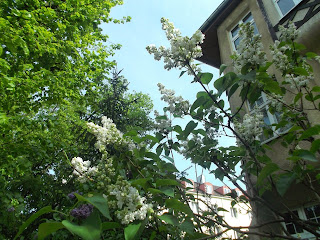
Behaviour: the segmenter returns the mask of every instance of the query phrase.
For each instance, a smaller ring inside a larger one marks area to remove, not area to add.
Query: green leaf
[[[162,194],[163,192],[161,190],[153,188],[149,188],[146,190],[152,194],[156,195],[157,194]]]
[[[101,195],[95,195],[91,197],[84,197],[76,193],[74,195],[76,196],[79,201],[85,201],[91,204],[95,207],[100,211],[102,215],[111,220],[112,219],[110,216],[108,205],[108,203],[106,199]]]
[[[27,20],[31,18],[32,17],[30,13],[31,12],[29,12],[25,10],[24,9],[21,16],[23,16],[21,17]]]
[[[135,130],[132,130],[127,133],[123,135],[125,136],[137,136],[138,134],[139,133]]]
[[[217,209],[218,213],[220,211],[230,212],[229,211],[221,207],[218,207]]]
[[[193,122],[195,121],[190,121],[187,125],[183,133],[185,139],[186,138],[187,138],[192,131],[197,127],[198,123]]]
[[[227,94],[229,99],[231,98],[231,97],[239,87],[239,86],[236,82],[230,89]]]
[[[174,163],[174,159],[168,156],[163,155],[163,157],[170,161],[172,163]]]
[[[191,234],[194,232],[195,227],[191,221],[189,220],[185,220],[179,227],[179,228],[188,233]]]
[[[181,184],[175,180],[171,179],[158,179],[156,182],[157,187],[164,186],[171,186],[171,185],[175,186],[179,186]]]
[[[317,139],[313,141],[311,145],[310,152],[314,154],[315,153],[318,151],[319,151],[320,147],[320,139]]]
[[[103,231],[117,228],[121,228],[121,224],[120,224],[116,222],[103,222],[101,225],[101,231]]]
[[[162,193],[163,193],[168,196],[170,197],[174,197],[175,193],[174,189],[171,187],[165,187],[161,188]]]
[[[182,212],[183,212],[189,215],[193,215],[193,213],[191,209],[190,210],[189,206],[181,202],[177,199],[168,199],[165,201],[165,205],[169,208],[173,208],[171,209],[176,210]]]
[[[139,237],[139,233],[141,230],[142,223],[141,222],[137,224],[133,224],[133,223],[128,225],[124,230],[125,240],[133,240],[138,238]]]
[[[290,173],[288,174],[282,174],[279,178],[276,183],[276,188],[278,192],[281,196],[285,196],[284,195],[289,188],[292,183],[296,178],[295,174]]]
[[[65,228],[65,226],[60,222],[47,222],[39,225],[38,232],[38,240],[42,240],[43,239],[52,233],[55,232],[60,229]]]
[[[281,96],[282,92],[282,91],[280,87],[278,82],[273,80],[267,80],[269,81],[265,81],[264,89],[267,91],[272,92],[270,93],[280,94]]]
[[[179,76],[180,79],[186,72],[187,71],[182,71]]]
[[[99,240],[100,238],[101,231],[100,230],[100,223],[99,226],[95,226],[91,224],[85,224],[80,226],[67,220],[63,220],[62,223],[70,232],[80,237],[85,240]]]
[[[146,152],[145,155],[146,158],[149,158],[154,160],[157,161],[160,159],[158,155],[152,152]],[[160,146],[159,144],[158,148]]]
[[[320,134],[320,125],[316,125],[314,126],[309,128],[303,132],[299,139],[299,140],[303,140],[309,138],[313,136],[318,135]]]
[[[200,81],[204,84],[209,84],[213,77],[213,74],[211,73],[201,73]]]
[[[228,66],[224,64],[223,63],[220,67],[219,75],[221,75],[227,67]]]
[[[320,92],[320,86],[317,86],[313,87],[311,91],[314,92]],[[1,55],[1,54],[0,53],[0,55]]]
[[[52,212],[54,211],[52,210],[51,206],[46,206],[35,213],[29,218],[20,226],[19,230],[14,239],[18,239],[16,238],[19,237],[24,230],[35,220],[40,216],[47,213]]]
[[[167,120],[168,119],[166,115],[161,115],[163,116],[158,116],[154,119],[161,120]]]
[[[293,155],[296,156],[297,156],[305,160],[313,162],[318,162],[318,160],[314,154],[307,150],[306,150],[298,149],[300,150],[295,150]]]
[[[207,92],[203,91],[201,91],[197,93],[196,97],[198,98],[202,97],[206,97],[208,95]]]
[[[158,216],[159,219],[167,223],[175,226],[179,226],[179,222],[177,218],[177,217],[174,216],[168,213],[166,213],[160,216]]]
[[[294,104],[295,104],[301,99],[303,95],[302,92],[300,92],[295,96],[294,100]]]
[[[163,148],[162,144],[160,145],[156,148],[157,157],[158,156],[160,156],[161,152],[162,154]]]
[[[305,54],[307,58],[312,59],[317,56],[318,56],[316,53],[312,52],[308,52]]]
[[[143,137],[144,141],[146,139],[148,139],[156,143],[159,143],[159,139],[151,135],[147,135]]]
[[[293,68],[295,69],[293,70],[295,74],[299,75],[308,76],[309,74],[307,70],[303,68],[299,67],[295,67],[297,68]]]
[[[277,164],[273,163],[268,163],[261,171],[258,176],[257,180],[257,184],[259,185],[263,184],[263,181],[274,172],[278,170],[279,168]]]
[[[205,104],[204,103],[208,100],[203,96],[202,96],[198,98],[197,98],[193,104],[192,105],[190,109],[190,112],[192,112],[200,106]]]
[[[147,183],[152,179],[150,178],[141,178],[131,181],[131,185],[135,186],[133,187],[142,186],[144,189],[147,185]]]

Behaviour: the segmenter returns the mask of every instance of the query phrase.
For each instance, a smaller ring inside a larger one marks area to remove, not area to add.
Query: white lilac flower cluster
[[[192,148],[193,149],[200,149],[203,145],[203,140],[200,136],[196,134],[192,134],[190,140],[181,140],[180,143],[180,147],[179,151],[183,156],[187,158],[191,156],[189,155],[192,154],[192,150],[190,150],[189,143],[190,142],[192,141],[194,144]]]
[[[106,146],[107,144],[126,146],[129,150],[131,142],[123,138],[123,134],[118,130],[112,120],[106,117],[102,117],[102,127],[93,123],[88,123],[89,130],[97,137],[97,141],[96,146],[103,156],[96,167],[90,167],[90,161],[84,161],[79,157],[72,159],[71,163],[75,170],[73,174],[77,176],[80,182],[85,182],[89,177],[97,183],[97,188],[100,192],[104,192],[104,196],[107,200],[110,208],[114,210],[118,219],[121,220],[121,224],[128,224],[133,221],[138,219],[141,220],[145,219],[149,210],[152,209],[152,205],[145,203],[146,199],[140,196],[138,190],[132,186],[127,180],[120,176],[116,180],[116,172],[113,163],[112,157],[106,150]],[[80,212],[75,210],[75,215]]]
[[[116,184],[108,186],[109,196],[115,196],[116,200],[111,200],[106,196],[105,196],[108,201],[109,199],[109,204],[111,208],[117,209],[116,214],[117,218],[121,220],[121,223],[126,225],[135,220],[141,220],[145,219],[148,211],[152,209],[152,205],[145,203],[145,198],[140,196],[138,190],[130,185],[127,181],[118,178]]]
[[[272,54],[273,62],[277,69],[278,69],[283,72],[290,68],[291,64],[289,60],[287,55],[285,53],[289,48],[289,46],[285,45],[280,47],[280,41],[276,40],[274,44],[270,46],[271,54]]]
[[[123,134],[117,129],[115,124],[113,123],[112,119],[111,119],[104,116],[102,118],[102,127],[91,122],[87,124],[88,127],[91,132],[96,136],[97,140],[97,141],[95,145],[97,149],[101,152],[105,150],[106,145],[111,144],[121,145],[126,142],[123,138]]]
[[[97,167],[90,167],[91,163],[90,161],[82,161],[84,160],[80,157],[75,157],[71,160],[71,164],[74,169],[73,174],[77,176],[79,181],[82,183],[86,182],[90,177],[96,174],[98,170]]]
[[[313,80],[313,74],[310,72],[307,73],[310,75],[304,76],[304,75],[286,74],[284,80],[289,83],[290,83],[290,87],[294,89],[304,87],[309,83],[309,81]]]
[[[263,114],[256,109],[257,110],[253,113],[248,114],[248,113],[244,115],[242,123],[236,122],[235,123],[235,128],[242,138],[248,142],[252,142],[257,136],[261,135],[263,131],[262,127],[264,123],[263,120]]]
[[[188,70],[188,74],[192,75],[196,73],[200,72],[200,68],[195,64],[193,63],[193,59],[198,58],[202,56],[202,51],[200,45],[204,39],[204,35],[199,30],[195,32],[191,38],[182,36],[180,31],[174,27],[173,23],[169,22],[169,20],[165,18],[161,18],[162,28],[166,33],[167,38],[170,42],[171,47],[169,48],[162,46],[158,48],[152,44],[146,47],[146,48],[149,53],[154,55],[154,59],[158,61],[163,57],[165,65],[164,68],[168,70],[173,68],[177,68],[181,69],[186,67]]]
[[[266,61],[267,61],[265,52],[262,51],[263,47],[261,41],[261,35],[257,34],[254,33],[254,27],[248,23],[246,24],[241,24],[240,27],[239,36],[241,40],[239,45],[238,47],[238,51],[232,56],[235,67],[240,70],[244,66],[249,64],[252,69],[256,68],[257,66],[261,66],[265,65]]]
[[[292,22],[291,21],[288,25],[288,27],[285,27],[281,25],[279,25],[279,29],[280,35],[279,40],[282,42],[291,42],[295,40],[298,36],[299,32],[296,27],[294,23]]]
[[[168,117],[166,113],[164,114],[166,115],[160,115],[160,114],[156,109],[154,112],[155,118],[155,122],[156,120],[155,126],[158,130],[163,131],[165,131],[166,132],[169,127],[171,127],[172,122]]]
[[[298,35],[298,31],[295,25],[291,22],[286,29],[284,26],[279,26],[280,35],[279,40],[281,41],[275,41],[274,45],[270,46],[272,57],[273,55],[273,61],[277,69],[285,73],[285,81],[289,83],[291,88],[299,88],[304,87],[308,84],[311,79],[312,81],[314,77],[309,64],[307,63],[305,59],[301,58],[299,60],[302,66],[302,68],[306,70],[308,74],[307,76],[303,75],[298,75],[294,73],[286,73],[290,69],[296,67],[290,61],[285,52],[291,47],[288,45],[284,45],[280,42],[292,42],[296,39]]]
[[[277,39],[274,44],[274,45],[270,46],[271,53],[273,58],[273,61],[277,69],[278,69],[283,72],[292,67],[292,62],[291,64],[288,58],[288,56],[284,53],[291,48],[287,45],[280,44],[282,43],[280,42],[291,42],[295,40],[297,38],[298,32],[296,29],[295,25],[291,22],[290,24],[289,22],[288,28],[286,28],[281,25],[279,27],[280,36],[278,41]]]
[[[283,110],[283,105],[284,99],[283,101],[283,96],[276,94],[272,93],[268,99],[270,103],[269,102],[270,106],[271,106],[278,112],[282,112]]]
[[[184,116],[188,111],[190,106],[189,102],[185,100],[180,96],[176,97],[175,95],[175,91],[174,90],[166,89],[165,86],[160,83],[157,84],[159,85],[157,85],[161,94],[162,94],[161,100],[162,100],[168,104],[168,107],[165,108],[171,113],[176,116]]]

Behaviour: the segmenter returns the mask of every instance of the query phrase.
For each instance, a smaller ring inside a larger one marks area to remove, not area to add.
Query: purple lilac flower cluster
[[[15,209],[13,206],[7,209],[8,212],[12,212],[16,210]]]
[[[74,193],[76,193],[80,195],[84,194],[83,193],[78,191],[79,190],[72,192],[67,195],[70,199],[74,199],[75,197]]]
[[[79,207],[72,210],[71,209],[70,215],[76,218],[84,219],[88,217],[89,217],[93,210],[93,205],[89,204],[84,204]]]

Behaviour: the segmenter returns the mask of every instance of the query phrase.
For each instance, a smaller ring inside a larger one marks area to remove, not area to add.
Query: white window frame
[[[292,211],[297,211],[298,215],[299,218],[303,220],[308,220],[308,219],[305,213],[304,209],[307,208],[315,206],[318,206],[316,205],[309,205],[305,206],[293,209]],[[303,231],[302,233],[291,234],[291,236],[303,239],[316,239],[314,235],[304,230]],[[282,225],[283,225],[286,230],[287,228],[285,222],[283,222]],[[320,215],[319,216],[320,218]]]
[[[205,185],[205,187],[206,193],[211,194],[213,193],[213,187],[209,185]]]
[[[239,39],[239,30],[240,30],[239,25],[243,23],[244,23],[244,19],[246,19],[249,14],[253,17],[252,18],[249,22],[251,25],[255,25],[255,27],[257,30],[258,31],[257,27],[254,20],[253,16],[251,12],[247,12],[241,20],[236,24],[235,24],[229,32],[230,39],[232,44],[230,45],[232,45],[232,49],[235,51],[237,51],[237,49],[235,43],[236,40]],[[239,28],[238,32],[237,32],[235,36],[232,36],[233,29],[234,31],[237,28]]]
[[[238,218],[238,212],[237,208],[232,207],[231,209],[230,207],[230,211],[231,217],[236,218]]]
[[[260,110],[264,110],[266,113],[270,123],[270,128],[271,128],[273,132],[273,136],[269,136],[268,138],[264,139],[261,140],[260,136],[257,137],[257,140],[260,140],[262,145],[274,139],[285,133],[290,129],[288,125],[288,127],[276,129],[276,127],[271,125],[276,124],[279,122],[276,116],[276,114],[271,114],[269,110],[269,108],[270,100],[268,99],[266,94],[262,92],[261,95],[255,103],[251,105],[247,100],[247,103],[248,109],[250,113],[255,113],[257,107]],[[260,101],[259,100],[261,97],[262,102],[259,104]],[[262,112],[263,114],[265,113],[263,112]]]
[[[302,0],[292,0],[295,5],[294,6],[294,7],[290,9],[287,13],[283,14],[281,9],[279,5],[278,4],[279,1],[282,1],[280,0],[274,0],[274,3],[277,10],[281,17],[281,18],[287,15],[292,9],[299,4]]]

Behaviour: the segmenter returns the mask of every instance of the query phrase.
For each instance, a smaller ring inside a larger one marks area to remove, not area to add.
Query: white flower
[[[169,22],[169,20],[161,17],[162,28],[166,33],[167,38],[170,42],[171,48],[167,48],[163,46],[157,48],[152,44],[146,47],[146,48],[149,53],[154,55],[154,59],[158,61],[163,58],[165,63],[164,68],[168,70],[175,68],[181,69],[186,67],[190,75],[196,74],[201,70],[198,66],[192,63],[194,58],[198,58],[202,56],[202,51],[200,45],[204,39],[204,35],[199,30],[195,32],[191,38],[187,37],[182,37],[180,31],[174,27],[173,23]]]
[[[254,113],[246,114],[244,115],[242,123],[235,123],[235,127],[238,132],[243,139],[249,142],[252,142],[256,137],[260,135],[263,131],[262,127],[264,123],[263,120],[263,114],[256,109]]]
[[[233,61],[237,69],[240,69],[246,65],[250,65],[251,68],[254,68],[258,66],[263,66],[265,65],[267,60],[265,52],[262,51],[263,47],[261,41],[261,35],[257,34],[254,34],[254,30],[253,26],[248,23],[246,24],[241,24],[240,27],[239,36],[241,40],[240,43],[238,47],[238,51],[231,57],[233,57]]]
[[[67,180],[66,179],[62,179],[62,184],[66,184],[67,182]]]

